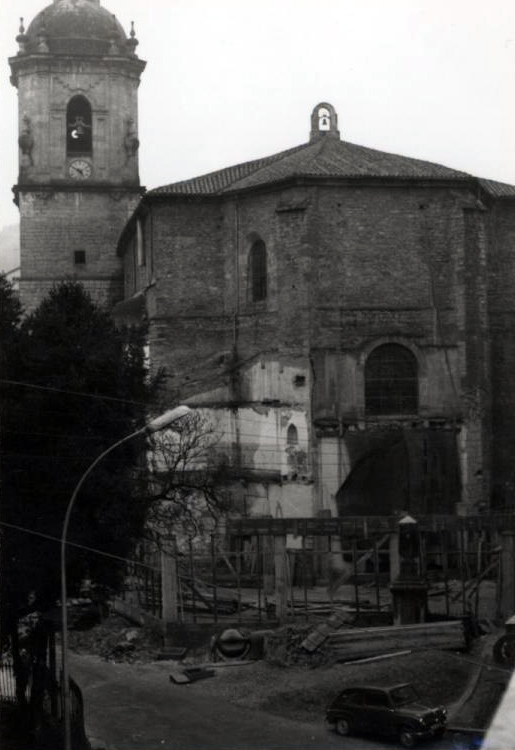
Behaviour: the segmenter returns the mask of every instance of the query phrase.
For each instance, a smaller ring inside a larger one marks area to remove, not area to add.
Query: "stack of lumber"
[[[327,621],[318,625],[305,639],[300,646],[308,652],[313,652],[323,643],[324,643],[332,632],[338,629],[343,625],[352,623],[355,617],[354,613],[342,609],[338,609],[331,614]]]
[[[339,661],[348,661],[396,652],[402,650],[410,650],[431,649],[456,651],[465,649],[467,645],[463,622],[459,620],[383,627],[342,629],[328,634],[326,638],[326,644],[337,656]]]

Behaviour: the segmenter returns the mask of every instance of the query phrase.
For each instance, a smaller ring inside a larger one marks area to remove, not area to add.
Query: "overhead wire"
[[[46,386],[28,383],[21,381],[0,378],[0,383],[39,390],[54,392],[83,397],[94,398],[105,401],[105,400],[129,404],[144,406],[148,406],[147,402],[142,402],[129,399],[124,399],[117,397],[99,394],[95,394],[86,392],[74,391],[50,386]]]
[[[133,558],[128,558],[110,553],[105,552],[89,546],[67,541],[65,541],[66,546],[74,547],[122,562],[127,563],[131,565],[135,564],[139,567],[157,572],[161,571],[159,567],[142,562]],[[451,652],[446,652],[447,656],[476,666],[480,666],[484,668],[488,671],[498,671],[507,674],[511,674],[512,670],[507,668],[492,664],[487,663],[471,657]],[[57,537],[30,529],[5,522],[0,521],[0,526],[6,527],[32,535],[38,536],[57,543],[61,543],[61,539]],[[438,649],[427,647],[416,647],[418,648],[408,650],[412,653],[417,652],[439,652]],[[347,627],[359,629],[357,625],[349,624]]]
[[[153,570],[157,570],[159,569],[151,565],[110,553],[85,545],[66,540],[65,542],[66,546],[74,547],[80,549],[113,559],[123,562],[132,564],[136,562],[143,567]],[[54,542],[61,543],[61,538],[40,532],[24,527],[2,521],[0,521],[0,525],[9,528],[31,535],[41,537]]]
[[[254,453],[269,454],[277,457],[276,461],[260,464],[254,461],[251,466],[243,467],[263,472],[275,473],[285,466],[284,462],[278,452],[282,448],[277,444],[285,438],[269,437],[258,431],[239,432],[241,437],[253,443],[252,449]],[[98,394],[76,391],[70,391],[60,388],[38,385],[19,381],[0,378],[0,383],[9,384],[32,389],[54,392],[104,401],[105,400],[128,404],[146,406],[144,402],[130,400]],[[49,436],[71,439],[96,440],[96,436],[82,435],[71,436],[66,434],[52,433],[40,433],[5,430],[9,434]],[[56,456],[52,454],[39,454],[19,452],[10,454],[20,457],[33,457],[52,460],[60,460],[64,458],[84,458],[84,453],[78,454],[67,454],[67,456]],[[294,446],[306,453],[309,460],[313,461],[316,456],[316,451],[310,446],[304,446],[298,443]],[[341,466],[341,461],[326,458],[323,465],[329,468]],[[244,422],[255,426],[257,420],[246,417],[240,414],[235,421]],[[240,408],[252,408],[257,405],[276,409],[278,405],[258,404],[248,404]],[[65,414],[54,409],[50,409],[48,413],[57,414]],[[280,405],[280,408],[290,409],[295,408],[290,405]],[[289,447],[285,443],[284,452]],[[271,462],[276,468],[270,467]],[[203,405],[198,405],[200,411]]]

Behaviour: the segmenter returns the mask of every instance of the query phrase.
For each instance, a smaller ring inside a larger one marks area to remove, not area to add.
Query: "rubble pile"
[[[149,661],[156,658],[162,646],[162,638],[151,630],[131,624],[125,619],[119,616],[111,616],[98,625],[86,631],[70,631],[69,636],[69,644],[71,649],[80,652],[92,654],[99,656],[107,661],[123,662]]]
[[[335,663],[337,660],[331,648],[324,644],[315,651],[309,652],[302,645],[312,630],[313,625],[308,624],[304,625],[285,626],[276,630],[273,634],[266,637],[265,659],[271,664],[284,667],[296,665],[316,668]]]

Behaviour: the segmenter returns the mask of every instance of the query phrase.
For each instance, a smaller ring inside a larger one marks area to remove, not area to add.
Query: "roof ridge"
[[[147,196],[174,195],[218,196],[247,189],[270,185],[301,177],[324,178],[371,179],[448,180],[469,180],[478,179],[469,173],[415,157],[405,156],[338,139],[321,137],[271,155],[243,162],[216,170],[188,179],[153,188],[147,192]]]
[[[294,153],[309,145],[309,143],[305,143],[271,155],[255,159],[242,162],[215,170],[193,177],[159,186],[148,191],[146,195],[158,194],[166,191],[170,189],[193,184],[202,181],[206,181],[214,184],[215,178],[236,173],[234,179],[230,180],[224,185],[222,189],[226,189],[236,182],[245,177],[247,177],[266,166]],[[215,186],[214,192],[220,192]]]
[[[224,192],[237,189],[237,183],[244,179],[251,177],[258,177],[260,171],[267,168],[272,164],[276,164],[285,160],[299,152],[313,150],[317,152],[316,155],[322,150],[322,143],[318,149],[313,148],[319,145],[318,141],[314,142],[310,141],[293,148],[286,150],[268,158],[265,163],[261,165],[255,170],[251,174],[243,175],[240,178],[224,188]]]

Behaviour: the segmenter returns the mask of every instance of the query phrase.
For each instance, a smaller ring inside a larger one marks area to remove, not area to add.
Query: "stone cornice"
[[[32,54],[9,57],[9,63],[12,72],[11,79],[13,86],[17,87],[19,73],[27,74],[37,72],[49,74],[59,72],[77,72],[80,66],[83,71],[86,65],[89,73],[110,71],[108,72],[120,73],[138,79],[146,66],[146,62],[138,58],[133,58],[122,56],[87,56],[75,57],[71,55],[46,54]]]
[[[122,196],[127,194],[136,195],[142,195],[147,191],[145,187],[138,185],[122,185],[93,182],[72,184],[64,181],[55,181],[50,183],[21,183],[15,184],[12,188],[15,204],[19,206],[19,195],[22,193],[39,193],[48,198],[57,193],[73,193],[110,194],[116,200]]]
[[[82,282],[89,281],[102,281],[119,282],[123,283],[123,275],[118,273],[106,274],[95,274],[84,272],[79,273],[57,275],[30,274],[23,274],[19,279],[20,283],[29,282],[46,282],[50,281],[55,282],[69,281],[71,279]]]

